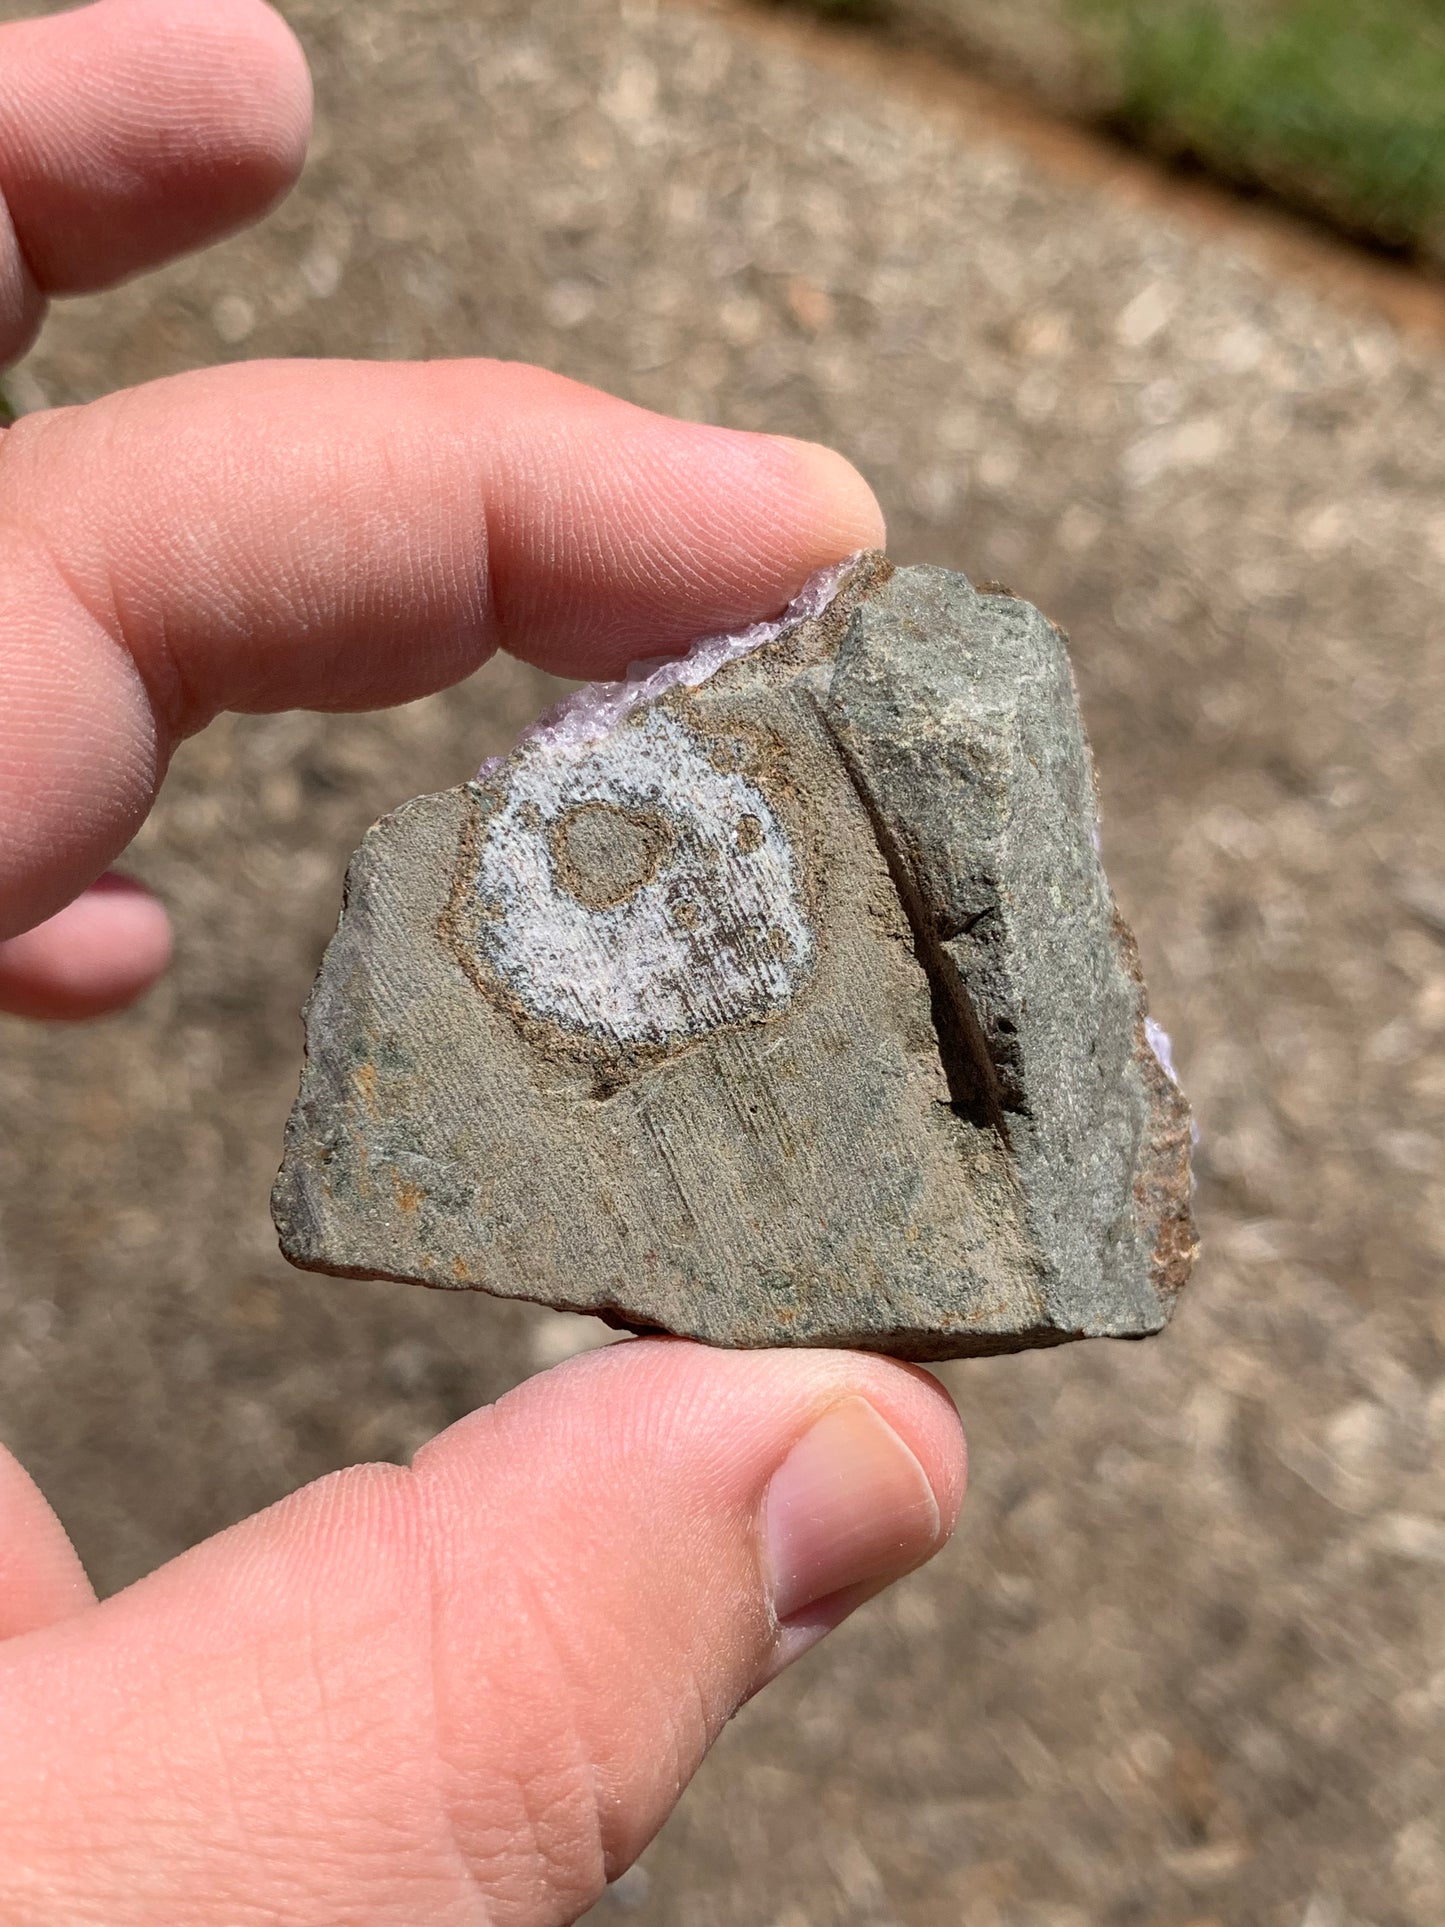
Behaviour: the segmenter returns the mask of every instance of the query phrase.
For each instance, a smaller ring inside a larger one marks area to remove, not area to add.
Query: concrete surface
[[[254,236],[57,318],[20,376],[23,401],[65,401],[177,367],[246,355],[495,353],[535,358],[663,408],[832,439],[866,468],[891,512],[894,553],[1005,580],[1070,627],[1103,783],[1106,855],[1201,1119],[1203,1264],[1172,1332],[1146,1347],[1087,1346],[948,1369],[971,1431],[976,1474],[966,1522],[949,1554],[853,1622],[738,1718],[660,1841],[596,1914],[678,1927],[1433,1927],[1444,1915],[1445,1511],[1437,1459],[1445,1432],[1445,920],[1427,915],[1445,874],[1441,606],[1445,599],[1445,409],[1439,353],[1277,277],[1230,238],[1068,177],[857,67],[846,73],[740,18],[600,0],[304,0],[291,11],[314,57],[324,115],[314,162],[298,196]],[[408,1451],[437,1426],[579,1342],[568,1320],[474,1298],[298,1277],[276,1257],[266,1201],[299,1065],[299,1007],[335,911],[344,860],[369,821],[407,794],[456,782],[543,700],[542,679],[498,663],[466,688],[389,716],[224,722],[183,754],[134,860],[176,909],[181,953],[172,981],[132,1016],[84,1031],[0,1031],[5,1210],[0,1375],[4,1435],[41,1478],[107,1588],[333,1464]]]

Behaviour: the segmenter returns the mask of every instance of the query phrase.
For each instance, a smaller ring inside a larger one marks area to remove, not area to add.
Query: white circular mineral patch
[[[481,957],[528,1013],[562,1027],[623,1045],[665,1044],[785,1007],[812,963],[813,943],[793,850],[762,790],[740,773],[720,768],[701,740],[668,711],[650,706],[597,742],[559,746],[536,741],[514,759],[502,803],[487,820],[477,871],[475,937]]]

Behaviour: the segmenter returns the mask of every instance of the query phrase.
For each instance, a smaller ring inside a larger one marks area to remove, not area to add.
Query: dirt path
[[[896,552],[1007,580],[1070,627],[1104,781],[1107,853],[1202,1119],[1203,1268],[1173,1333],[1146,1348],[1086,1348],[953,1370],[976,1458],[968,1525],[944,1560],[863,1615],[737,1721],[664,1838],[603,1910],[675,1927],[1433,1927],[1445,1914],[1445,1854],[1436,1825],[1445,1712],[1445,1507],[1435,1466],[1445,1435],[1445,921],[1444,398],[1440,349],[1175,206],[1053,159],[976,104],[930,106],[889,60],[744,17],[606,0],[304,0],[290,10],[315,58],[324,120],[301,193],[255,236],[57,318],[21,377],[24,399],[61,401],[196,362],[275,353],[523,355],[668,409],[833,440],[863,465],[886,500]],[[5,1434],[45,1481],[107,1586],[337,1462],[406,1452],[435,1427],[576,1342],[571,1326],[514,1307],[293,1276],[275,1259],[265,1200],[300,1050],[296,1013],[334,911],[344,859],[367,820],[416,788],[454,781],[541,699],[539,679],[500,664],[465,689],[390,717],[225,722],[183,754],[136,860],[177,909],[182,954],[172,983],[130,1018],[78,1034],[0,1030],[5,1149],[0,1381]]]

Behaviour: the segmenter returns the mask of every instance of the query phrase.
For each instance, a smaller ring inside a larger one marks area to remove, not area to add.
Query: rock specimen
[[[1062,635],[1020,599],[975,590],[962,576],[865,557],[813,585],[780,623],[699,645],[686,659],[575,696],[470,784],[408,803],[370,831],[348,874],[345,908],[307,1011],[307,1063],[273,1203],[285,1255],[311,1270],[487,1290],[734,1346],[861,1345],[921,1360],[1003,1351],[1094,1335],[1141,1336],[1163,1327],[1192,1262],[1186,1103],[1152,1045],[1133,946],[1099,863],[1091,764]]]

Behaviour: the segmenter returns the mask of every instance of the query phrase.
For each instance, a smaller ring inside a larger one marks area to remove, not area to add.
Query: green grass
[[[1240,181],[1262,184],[1302,201],[1391,246],[1417,247],[1445,255],[1445,0],[1232,0],[1071,0],[1081,22],[1104,35],[1117,80],[1119,122],[1151,143],[1190,156]]]

